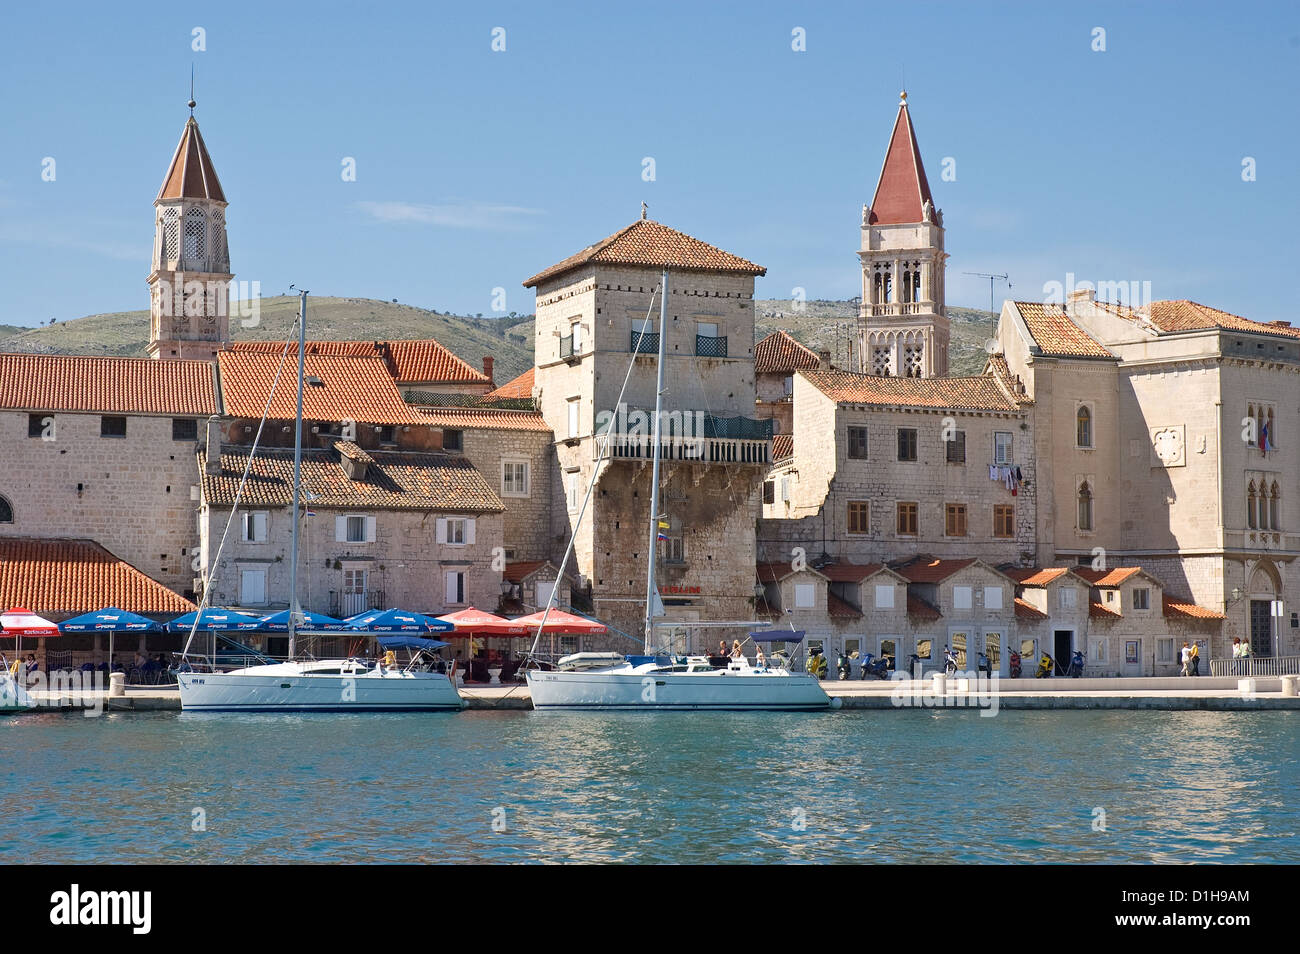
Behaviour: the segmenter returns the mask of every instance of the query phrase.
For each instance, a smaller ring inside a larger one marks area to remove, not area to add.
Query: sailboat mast
[[[300,290],[300,299],[297,395],[294,437],[294,460],[291,532],[290,591],[288,628],[288,654],[291,659],[295,656],[296,619],[301,610],[298,600],[297,575],[298,568],[302,440],[303,400],[305,361],[306,323],[306,299],[308,291]]]
[[[647,554],[647,582],[645,616],[644,652],[648,655],[656,652],[653,635],[653,622],[658,598],[655,575],[655,556],[658,532],[659,510],[660,446],[662,411],[662,400],[664,389],[664,365],[668,292],[668,270],[665,266],[662,273],[661,292],[661,311],[658,342],[655,412],[652,429],[652,449],[653,455],[648,549]]]

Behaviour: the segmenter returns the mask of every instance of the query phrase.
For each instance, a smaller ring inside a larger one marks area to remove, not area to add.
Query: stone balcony
[[[662,461],[708,464],[739,464],[767,467],[771,461],[772,421],[740,417],[720,417],[696,411],[665,411],[660,434],[660,456]],[[653,410],[635,409],[611,421],[612,430],[607,455],[610,460],[650,461],[653,457]],[[599,456],[600,440],[594,442],[594,455]]]

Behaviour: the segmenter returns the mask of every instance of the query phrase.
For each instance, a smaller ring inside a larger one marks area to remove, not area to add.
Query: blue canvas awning
[[[346,625],[345,621],[339,620],[324,614],[300,611],[296,629],[307,631],[321,630],[328,631],[343,630]],[[268,615],[261,618],[262,628],[268,632],[287,632],[290,611],[286,609],[277,613]]]
[[[202,611],[197,631],[209,632],[253,631],[263,628],[262,620],[251,614],[219,608],[209,608]],[[194,626],[197,613],[189,613],[168,622],[166,628],[168,632],[189,632]]]
[[[381,611],[372,611],[343,621],[350,631],[370,633],[382,633],[418,635],[433,632],[444,632],[454,630],[454,624],[418,613],[396,609]]]
[[[805,635],[805,631],[793,630],[770,630],[749,633],[750,639],[757,643],[762,642],[801,642]]]
[[[109,607],[102,610],[84,614],[62,622],[57,625],[62,633],[160,632],[164,630],[163,624],[139,615],[113,607]]]
[[[377,639],[379,646],[386,650],[404,648],[430,650],[434,650],[446,647],[451,644],[442,641],[411,636],[403,635],[399,636],[382,636]]]

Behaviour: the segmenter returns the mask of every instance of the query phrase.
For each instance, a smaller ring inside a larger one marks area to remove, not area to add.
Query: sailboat
[[[386,650],[384,659],[295,659],[297,635],[339,636],[339,630],[315,632],[298,626],[311,618],[299,605],[297,583],[301,489],[302,427],[306,332],[306,291],[300,291],[297,403],[295,431],[289,613],[287,623],[289,661],[271,661],[226,672],[195,672],[188,661],[189,646],[198,627],[198,613],[177,672],[182,710],[262,712],[305,711],[429,711],[462,709],[465,704],[447,674],[434,671],[436,650],[449,644],[406,634],[379,638],[379,646]],[[406,664],[397,663],[396,649],[408,649]],[[220,557],[219,547],[210,572],[214,572]],[[204,588],[204,601],[212,587]]]
[[[676,656],[658,639],[657,632],[685,626],[748,627],[763,625],[752,621],[712,621],[701,624],[667,620],[656,585],[654,552],[658,534],[662,412],[669,273],[665,267],[662,274],[653,447],[643,655],[626,656],[610,653],[581,653],[559,660],[557,669],[549,671],[531,669],[525,674],[535,709],[659,710],[821,710],[833,707],[815,674],[793,671],[774,653],[774,664],[751,665],[743,655],[730,658],[724,668],[715,667],[707,656]],[[799,642],[802,632],[751,633],[753,640]],[[576,526],[560,569],[561,575],[572,553]],[[587,492],[588,500],[599,473],[599,460]],[[545,612],[549,614],[559,588],[555,587]],[[545,614],[538,628],[538,640],[545,626]],[[585,512],[585,502],[577,521]]]

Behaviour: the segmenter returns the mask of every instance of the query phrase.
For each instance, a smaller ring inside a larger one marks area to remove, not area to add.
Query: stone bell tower
[[[157,359],[211,359],[229,343],[229,284],[233,277],[230,271],[225,215],[227,203],[193,113],[194,101],[189,101],[191,112],[155,203],[155,239],[149,283],[151,292],[151,323],[148,356]]]
[[[872,204],[863,208],[859,256],[862,270],[862,294],[859,315],[859,370],[865,374],[927,378],[947,375],[950,328],[945,306],[944,280],[946,260],[942,214],[933,203],[907,105],[907,95],[904,91]]]

